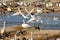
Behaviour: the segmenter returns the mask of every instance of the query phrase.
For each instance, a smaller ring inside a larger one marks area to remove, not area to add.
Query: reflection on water
[[[39,25],[41,29],[60,29],[60,14],[51,13],[47,14],[42,13],[44,14],[40,14],[37,16],[42,16],[41,21],[42,19],[43,23],[42,25],[39,21],[39,23],[33,22],[35,23],[30,23],[28,24],[38,26]],[[15,16],[9,16],[8,18],[7,14],[3,16],[0,16],[0,27],[4,26],[3,25],[3,21],[7,21],[6,27],[7,26],[8,28],[8,26],[21,25],[22,24],[22,20],[25,20],[26,22],[30,19],[24,19],[21,15]],[[54,22],[53,17],[54,16],[58,17],[58,21],[55,20]],[[13,14],[12,12],[10,15]]]

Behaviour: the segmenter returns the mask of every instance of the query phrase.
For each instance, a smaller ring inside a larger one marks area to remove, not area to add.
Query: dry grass
[[[33,40],[45,40],[58,38],[60,37],[60,33],[59,35],[60,31],[60,30],[38,30],[34,28],[36,27],[27,28],[23,28],[20,26],[12,26],[14,27],[10,27],[6,28],[6,29],[7,34],[9,34],[10,38],[9,37],[6,37],[3,39],[8,40],[8,38],[10,40],[11,37],[12,39],[16,33],[17,37],[18,38],[22,40],[23,37],[26,37],[26,39],[30,39],[31,35],[31,30],[33,33]],[[21,31],[24,33],[22,34],[18,33]],[[0,30],[2,29],[1,27]]]

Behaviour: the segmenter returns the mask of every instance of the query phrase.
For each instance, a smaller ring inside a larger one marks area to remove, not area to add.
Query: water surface
[[[41,16],[42,17],[41,20],[43,20],[43,24],[39,22],[37,23],[38,22],[30,23],[28,24],[32,25],[36,25],[34,26],[38,27],[38,24],[41,29],[60,29],[60,14],[58,13],[54,13],[52,12],[48,14],[46,13],[47,14],[43,13],[42,13],[36,16]],[[8,22],[6,23],[6,27],[17,25],[20,25],[24,22],[21,20],[25,20],[26,23],[30,18],[29,19],[25,19],[20,15],[14,16],[10,16],[11,15],[14,13],[12,11],[9,16],[9,17],[8,16],[7,12],[6,14],[2,16],[0,14],[0,27],[3,27],[3,21],[4,21]],[[58,21],[54,21],[53,19],[53,15],[54,16],[58,17]]]

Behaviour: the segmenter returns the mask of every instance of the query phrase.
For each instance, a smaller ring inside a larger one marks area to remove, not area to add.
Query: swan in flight
[[[21,14],[23,18],[30,18],[26,16],[25,16],[21,11],[18,7],[18,11],[20,12],[16,12],[16,13],[11,15],[11,16],[15,16],[20,14],[20,16]]]
[[[29,19],[27,23],[31,22],[35,20],[37,22],[39,22],[41,18],[42,17],[38,17],[38,19],[35,15],[31,15],[30,13],[31,18]]]
[[[32,27],[28,24],[27,25],[23,19],[23,24],[21,26],[24,28]]]
[[[31,15],[30,13],[31,18],[29,19],[27,23],[34,21],[34,20],[38,22],[41,18],[42,17],[36,17],[35,15]]]
[[[32,15],[30,14],[31,17],[30,20],[29,19],[27,23],[31,22],[32,21],[36,20],[36,19],[35,15]]]
[[[5,31],[5,27],[6,21],[4,21],[3,25],[3,29],[1,30],[1,34],[2,36]]]
[[[34,11],[34,7],[31,11],[28,11],[25,7],[25,11],[29,14],[26,15],[28,16]],[[37,7],[37,13],[33,15],[39,15],[37,14],[42,13],[42,9],[39,10]]]
[[[54,21],[58,21],[58,18],[54,16],[53,19]]]
[[[34,9],[33,8],[30,12],[28,11],[27,10],[25,7],[25,11],[28,13],[27,16],[30,15],[31,17],[31,19],[30,20],[29,19],[27,23],[31,22],[31,21],[36,20],[35,15],[34,16],[32,15],[31,14]]]
[[[31,17],[29,21],[28,19],[28,22],[26,23],[28,23],[35,20],[38,21],[40,20],[37,20],[37,18],[40,19],[42,18],[40,17],[38,17],[36,18],[37,12],[36,14],[32,15],[31,14],[34,9],[34,7],[30,12],[28,11],[27,10],[25,7],[26,12],[28,13],[27,16],[30,15]]]

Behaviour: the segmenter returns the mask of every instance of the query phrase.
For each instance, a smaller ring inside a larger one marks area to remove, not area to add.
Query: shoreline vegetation
[[[0,34],[0,39],[1,37],[1,36],[6,40],[11,40],[9,39],[14,37],[14,35],[18,36],[16,37],[22,40],[23,36],[24,37],[29,40],[31,36],[31,32],[32,32],[33,40],[48,40],[52,39],[50,40],[55,39],[60,37],[60,30],[43,30],[35,29],[35,27],[33,26],[30,28],[23,28],[20,26],[15,26],[11,27],[6,27],[4,35],[5,36],[1,35]],[[1,27],[0,30],[2,29]]]

